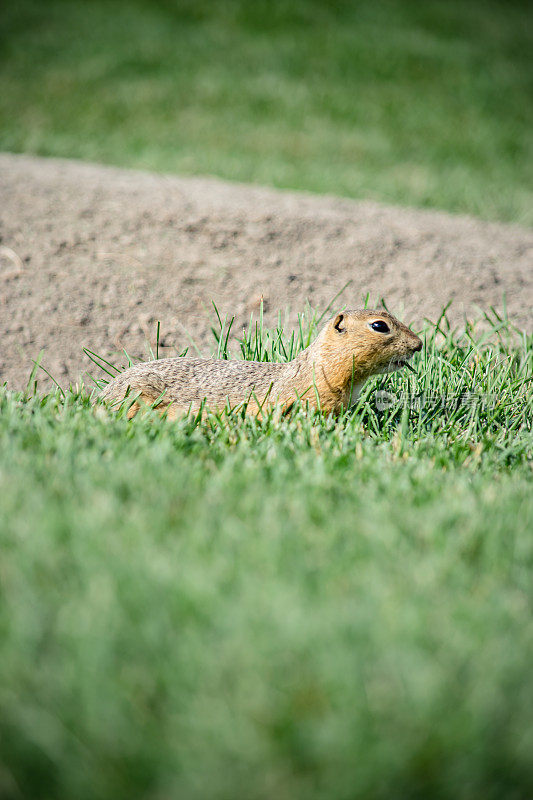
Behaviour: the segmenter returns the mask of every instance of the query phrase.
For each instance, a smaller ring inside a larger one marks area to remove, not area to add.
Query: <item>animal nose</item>
[[[418,337],[417,342],[417,343],[414,347],[414,352],[420,352],[422,349],[422,342]]]

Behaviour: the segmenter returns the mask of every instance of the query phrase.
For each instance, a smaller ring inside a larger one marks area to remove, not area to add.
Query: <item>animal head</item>
[[[353,375],[358,379],[364,379],[374,374],[392,372],[402,368],[414,353],[422,350],[422,342],[418,336],[393,316],[384,310],[372,310],[364,309],[342,311],[335,315],[326,325],[320,335],[321,342],[320,347],[329,362],[337,363],[340,374],[345,369],[349,370],[348,380]]]

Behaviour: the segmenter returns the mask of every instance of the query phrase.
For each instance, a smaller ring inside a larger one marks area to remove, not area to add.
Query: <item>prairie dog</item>
[[[143,404],[157,404],[157,411],[171,418],[199,410],[204,400],[208,409],[222,411],[229,406],[233,408],[246,403],[247,413],[260,414],[263,409],[277,405],[286,411],[299,399],[312,408],[320,407],[323,412],[336,413],[356,402],[366,379],[375,374],[392,372],[403,367],[411,356],[423,347],[420,338],[385,310],[342,310],[326,323],[313,343],[291,361],[283,363],[188,358],[184,357],[168,358],[141,363],[123,371],[108,384],[99,397],[116,405],[127,397],[136,398],[128,412],[128,417],[132,418]]]

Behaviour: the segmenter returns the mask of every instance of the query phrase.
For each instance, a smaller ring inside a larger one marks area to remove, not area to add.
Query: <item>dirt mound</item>
[[[35,357],[44,349],[43,363],[62,385],[75,380],[92,365],[81,350],[85,346],[110,358],[124,347],[135,357],[147,357],[146,340],[155,341],[155,320],[161,320],[161,354],[172,355],[189,345],[187,330],[200,343],[208,341],[213,299],[223,314],[235,315],[237,329],[245,324],[264,296],[267,323],[273,322],[278,309],[291,308],[290,322],[306,301],[323,308],[348,280],[352,282],[339,301],[356,307],[368,291],[373,301],[384,296],[391,311],[416,324],[425,316],[435,317],[446,302],[453,298],[452,317],[476,314],[476,307],[500,306],[505,292],[509,316],[521,327],[532,325],[532,264],[533,232],[516,227],[486,223],[471,218],[226,183],[216,179],[178,178],[69,161],[4,154],[0,156],[0,381],[15,389],[25,385]]]

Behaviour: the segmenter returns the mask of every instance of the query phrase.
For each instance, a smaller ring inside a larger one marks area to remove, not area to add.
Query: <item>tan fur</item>
[[[101,395],[102,399],[118,404],[128,397],[135,400],[128,412],[129,417],[134,416],[142,405],[156,405],[158,411],[172,418],[185,413],[197,413],[204,402],[206,407],[220,411],[245,405],[248,413],[260,414],[262,410],[278,404],[287,412],[298,398],[313,408],[319,406],[322,411],[336,413],[356,402],[363,384],[371,375],[397,370],[422,346],[421,339],[386,311],[365,309],[340,312],[323,327],[315,341],[292,361],[283,364],[275,363],[205,359],[171,358],[142,363],[127,369],[110,382]],[[377,332],[369,326],[378,319],[385,322],[390,330],[389,334]]]

